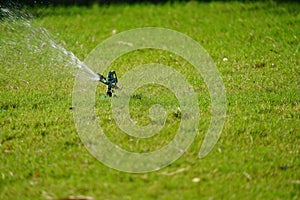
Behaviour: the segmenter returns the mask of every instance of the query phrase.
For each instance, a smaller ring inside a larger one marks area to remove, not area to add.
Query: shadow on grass
[[[183,2],[188,2],[192,0],[13,0],[15,1],[9,0],[0,0],[0,5],[5,6],[13,4],[17,4],[31,6],[70,6],[74,5],[81,6],[89,6],[93,4],[107,5],[114,4],[134,4],[138,3],[151,4],[162,4],[166,3]],[[256,0],[195,0],[193,1],[202,2],[274,2],[278,3],[299,2],[298,0],[260,0],[262,1]]]

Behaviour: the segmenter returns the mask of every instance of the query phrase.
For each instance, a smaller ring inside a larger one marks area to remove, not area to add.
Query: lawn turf
[[[130,174],[111,169],[101,163],[89,154],[77,134],[73,120],[72,97],[74,79],[72,70],[49,49],[35,53],[31,47],[26,47],[27,41],[21,38],[27,34],[19,30],[9,30],[3,21],[0,25],[1,48],[0,61],[0,121],[1,125],[0,140],[0,199],[56,199],[79,195],[90,196],[96,199],[300,199],[300,193],[299,128],[300,72],[299,63],[300,5],[296,3],[275,3],[270,1],[263,3],[216,2],[206,3],[190,2],[186,3],[146,4],[118,4],[109,6],[32,8],[28,9],[35,17],[29,19],[31,23],[45,27],[52,34],[52,38],[82,60],[102,41],[110,37],[113,33],[141,27],[162,27],[172,29],[186,34],[201,44],[212,57],[220,72],[226,88],[227,104],[227,116],[221,137],[211,153],[201,160],[197,156],[210,120],[210,101],[207,89],[200,75],[195,73],[193,68],[181,58],[166,52],[147,50],[133,52],[115,61],[112,66],[121,76],[134,67],[144,63],[157,62],[171,66],[183,73],[199,95],[200,122],[198,134],[194,142],[184,155],[169,166],[159,171],[143,174]],[[167,109],[168,117],[165,130],[151,140],[133,138],[121,132],[110,117],[110,98],[103,99],[99,96],[106,91],[104,85],[97,88],[96,113],[104,119],[99,122],[105,131],[113,130],[107,135],[111,140],[127,150],[142,152],[156,149],[167,144],[176,132],[179,120],[176,116],[177,100],[169,91],[155,87],[142,88],[135,92],[143,99],[133,98],[130,103],[132,118],[142,125],[150,121],[147,112],[152,103],[162,103]],[[35,44],[33,38],[30,43],[39,47],[40,43]],[[199,178],[200,182],[193,182],[193,178]],[[14,40],[17,44],[8,43]]]

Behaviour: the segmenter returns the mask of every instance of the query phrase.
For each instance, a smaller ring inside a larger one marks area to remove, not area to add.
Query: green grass
[[[29,10],[37,16],[29,20],[34,24],[40,24],[50,32],[55,40],[83,60],[94,47],[112,35],[113,30],[119,32],[140,27],[163,27],[173,29],[188,35],[204,47],[216,63],[225,84],[227,99],[227,116],[221,137],[211,153],[201,160],[197,156],[210,120],[210,100],[207,89],[202,79],[186,61],[169,53],[152,50],[137,51],[126,55],[115,61],[112,66],[121,76],[136,66],[152,62],[157,62],[171,66],[185,76],[198,94],[200,114],[199,132],[194,142],[185,154],[178,160],[162,170],[145,174],[132,174],[116,171],[105,166],[89,154],[77,134],[73,120],[72,105],[72,95],[74,79],[72,70],[64,67],[65,63],[55,57],[51,60],[55,54],[47,48],[35,54],[26,47],[27,42],[21,37],[27,34],[26,30],[9,30],[10,25],[0,22],[0,52],[0,122],[1,126],[0,139],[0,199],[56,199],[79,195],[90,196],[96,199],[300,199],[300,162],[299,158],[300,136],[299,124],[300,120],[300,69],[299,65],[300,5],[295,3],[278,4],[273,2],[259,3],[202,3],[190,2],[158,5],[145,5],[141,4],[104,6],[55,8],[35,8]],[[110,116],[110,99],[101,99],[100,95],[105,92],[105,87],[100,85],[97,90],[96,107],[97,115],[102,117],[101,113],[105,113],[100,123],[104,130],[114,130],[107,136],[123,148],[131,151],[144,152],[157,149],[167,144],[175,136],[180,118],[176,115],[178,103],[174,95],[166,89],[153,86],[141,88],[135,93],[143,98],[132,98],[130,103],[132,118],[139,124],[144,125],[149,122],[148,111],[152,104],[159,103],[166,108],[168,116],[166,126],[161,133],[149,139],[135,139],[121,132]],[[17,45],[8,44],[7,41],[18,41]],[[196,183],[191,180],[196,177],[201,179]],[[40,45],[34,43],[34,38],[29,44]]]

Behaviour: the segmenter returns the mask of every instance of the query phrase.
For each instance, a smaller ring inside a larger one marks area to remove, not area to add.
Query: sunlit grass
[[[181,4],[147,5],[142,4],[81,7],[62,7],[29,9],[36,17],[29,20],[34,24],[39,24],[48,29],[55,41],[74,53],[82,60],[101,42],[115,33],[139,27],[163,27],[173,29],[186,34],[200,43],[213,58],[222,76],[226,88],[227,102],[227,113],[226,122],[220,139],[210,154],[201,161],[197,156],[210,120],[210,101],[207,89],[200,75],[184,60],[168,53],[154,50],[134,52],[116,60],[111,67],[121,76],[131,69],[142,64],[157,62],[171,66],[185,76],[198,94],[200,114],[199,131],[194,142],[186,153],[170,166],[159,171],[146,174],[129,174],[110,169],[91,156],[82,144],[74,126],[72,109],[73,70],[65,67],[65,63],[54,57],[55,53],[46,48],[37,54],[30,51],[22,37],[21,31],[11,32],[4,23],[0,24],[1,47],[0,52],[0,122],[1,126],[0,139],[0,199],[54,199],[80,195],[91,196],[95,199],[281,199],[299,199],[299,138],[300,107],[299,76],[299,45],[300,25],[299,4],[255,3],[204,3],[190,2]],[[128,151],[146,152],[155,150],[167,144],[175,136],[179,121],[177,110],[178,103],[175,97],[169,90],[150,85],[137,90],[130,102],[132,118],[139,124],[144,125],[150,122],[148,111],[152,104],[160,103],[165,106],[167,113],[167,123],[162,132],[151,139],[139,139],[128,136],[118,128],[111,116],[110,99],[101,97],[105,92],[105,86],[100,85],[97,89],[96,112],[103,120],[99,122],[111,140]],[[20,45],[14,46],[6,41],[17,41]],[[193,182],[193,178],[199,178],[200,182]]]

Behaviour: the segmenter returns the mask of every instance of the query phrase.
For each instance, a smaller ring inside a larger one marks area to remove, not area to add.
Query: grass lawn
[[[76,131],[71,107],[74,78],[74,69],[64,66],[71,65],[52,49],[43,43],[45,32],[29,32],[33,30],[15,20],[16,24],[7,24],[4,20],[0,22],[0,199],[61,199],[73,196],[83,196],[95,199],[246,199],[300,199],[300,69],[299,65],[300,3],[275,3],[270,1],[263,3],[216,2],[206,3],[195,2],[152,5],[143,4],[79,7],[28,8],[34,17],[29,19],[30,23],[43,27],[51,33],[51,38],[83,60],[98,44],[116,33],[140,27],[162,27],[172,29],[188,35],[202,45],[211,56],[219,70],[226,88],[227,104],[227,114],[222,134],[214,149],[203,159],[198,159],[198,153],[210,121],[210,97],[205,83],[192,66],[183,59],[170,53],[156,50],[141,50],[127,54],[116,60],[111,67],[115,69],[120,77],[136,66],[148,63],[161,63],[172,67],[185,76],[198,95],[200,118],[197,135],[194,142],[183,156],[169,166],[158,171],[142,174],[125,173],[109,168],[90,155],[81,141]],[[167,117],[166,125],[158,135],[148,139],[134,138],[123,133],[112,119],[109,98],[101,98],[101,94],[105,93],[105,85],[97,87],[96,114],[102,118],[99,122],[110,140],[128,151],[143,152],[153,151],[166,145],[175,135],[180,122],[177,113],[178,102],[175,96],[166,88],[150,85],[138,89],[130,102],[130,112],[134,120],[141,125],[147,125],[150,121],[147,110],[154,104],[158,103],[166,107]]]

